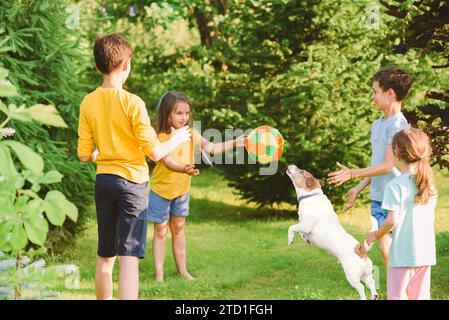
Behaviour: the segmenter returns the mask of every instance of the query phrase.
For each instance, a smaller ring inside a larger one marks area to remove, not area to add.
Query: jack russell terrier
[[[348,282],[356,289],[362,300],[366,300],[365,289],[361,281],[367,285],[371,293],[371,298],[377,301],[378,295],[375,286],[375,282],[373,276],[373,265],[371,260],[367,257],[362,258],[356,254],[354,250],[358,242],[355,238],[345,231],[341,225],[331,203],[327,197],[322,191],[320,181],[314,178],[312,174],[293,165],[289,165],[286,172],[292,181],[295,188],[299,204],[298,213],[299,219],[299,223],[289,227],[288,234],[288,246],[294,242],[295,233],[299,233],[302,239],[308,243],[312,243],[325,250],[337,257],[341,264],[345,273]]]

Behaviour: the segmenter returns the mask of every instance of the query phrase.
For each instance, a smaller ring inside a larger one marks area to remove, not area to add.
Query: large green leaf
[[[5,80],[0,80],[0,97],[10,97],[17,96],[18,94],[16,87],[9,82]]]
[[[8,179],[12,180],[13,184],[15,190],[19,190],[20,189],[24,186],[25,182],[25,180],[21,175],[17,175],[10,178]]]
[[[7,177],[9,178],[0,177],[0,197],[9,197],[13,199],[15,199],[16,195],[16,191],[22,188],[25,182],[25,179],[20,175],[15,175],[17,176]]]
[[[0,102],[0,111],[7,115],[8,115],[8,109],[6,105],[4,103]]]
[[[7,148],[5,142],[7,141],[3,141],[1,142],[0,143],[0,175],[7,177],[11,177],[16,175],[18,174],[15,168],[10,152],[9,148]]]
[[[10,220],[5,220],[1,221],[0,219],[0,250],[5,251],[10,251],[10,233],[14,224],[14,222]]]
[[[43,176],[43,174],[37,174],[34,172],[30,170],[24,170],[21,172],[24,178],[28,181],[33,184],[39,183],[39,181]]]
[[[33,243],[38,245],[42,245],[44,244],[47,237],[48,229],[49,229],[47,220],[40,215],[31,220],[28,220],[24,221],[24,226],[29,240]]]
[[[14,198],[5,196],[1,196],[0,199],[0,221],[14,217],[15,213],[14,200]]]
[[[33,120],[31,116],[26,112],[25,111],[27,110],[25,105],[21,105],[20,108],[13,104],[12,104],[10,105],[9,106],[9,116],[13,117],[12,118],[12,119],[24,122],[30,122]]]
[[[21,221],[19,219],[14,225],[12,229],[11,234],[10,244],[12,248],[14,251],[18,251],[24,248],[28,242],[28,240],[26,232]]]
[[[58,183],[62,181],[63,175],[58,172],[59,171],[53,170],[46,173],[45,174],[39,181],[39,183],[43,184],[47,184]]]
[[[24,170],[23,169],[22,174],[26,180],[28,180],[32,185],[31,190],[34,192],[39,192],[41,188],[40,189],[39,181],[43,176],[42,172],[41,174],[37,174],[30,170]]]
[[[34,243],[39,245],[43,245],[46,239],[49,227],[47,221],[42,215],[43,209],[43,201],[39,199],[35,199],[30,201],[27,206],[27,210],[23,213],[24,219],[23,217],[24,225],[25,229],[29,240]]]
[[[1,143],[8,146],[15,152],[19,159],[22,164],[28,169],[39,175],[43,172],[44,167],[44,163],[42,157],[27,146],[19,142],[8,140]]]
[[[76,222],[78,217],[78,208],[71,202],[67,200],[66,200],[64,204],[67,216],[73,221]]]
[[[59,114],[58,110],[52,105],[37,104],[25,110],[25,112],[29,114],[33,120],[37,121],[44,124],[51,126],[67,128],[68,126],[63,119]]]
[[[50,222],[57,226],[62,226],[66,215],[72,220],[76,222],[78,215],[78,210],[76,206],[65,198],[65,197],[60,191],[54,190],[47,193],[45,198],[44,205],[45,211]]]
[[[6,79],[7,75],[8,77],[9,72],[8,70],[1,67],[0,68],[0,81]]]

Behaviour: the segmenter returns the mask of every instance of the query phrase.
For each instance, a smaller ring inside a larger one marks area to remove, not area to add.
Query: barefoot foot
[[[184,279],[191,281],[196,279],[190,274],[191,273],[185,272],[183,273],[178,273],[184,278],[186,278]]]
[[[163,274],[160,275],[156,274],[154,278],[157,283],[162,283],[163,281]]]

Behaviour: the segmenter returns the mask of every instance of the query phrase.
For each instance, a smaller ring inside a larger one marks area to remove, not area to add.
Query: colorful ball
[[[282,136],[278,130],[268,125],[264,125],[257,128],[251,131],[248,135],[246,140],[245,147],[251,159],[263,164],[279,160],[281,156],[283,150],[284,140]]]

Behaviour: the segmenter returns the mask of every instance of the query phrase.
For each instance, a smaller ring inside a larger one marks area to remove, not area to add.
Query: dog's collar
[[[319,195],[322,195],[322,193],[311,193],[313,194],[309,194],[298,197],[298,202],[300,202],[305,199],[311,197]]]

